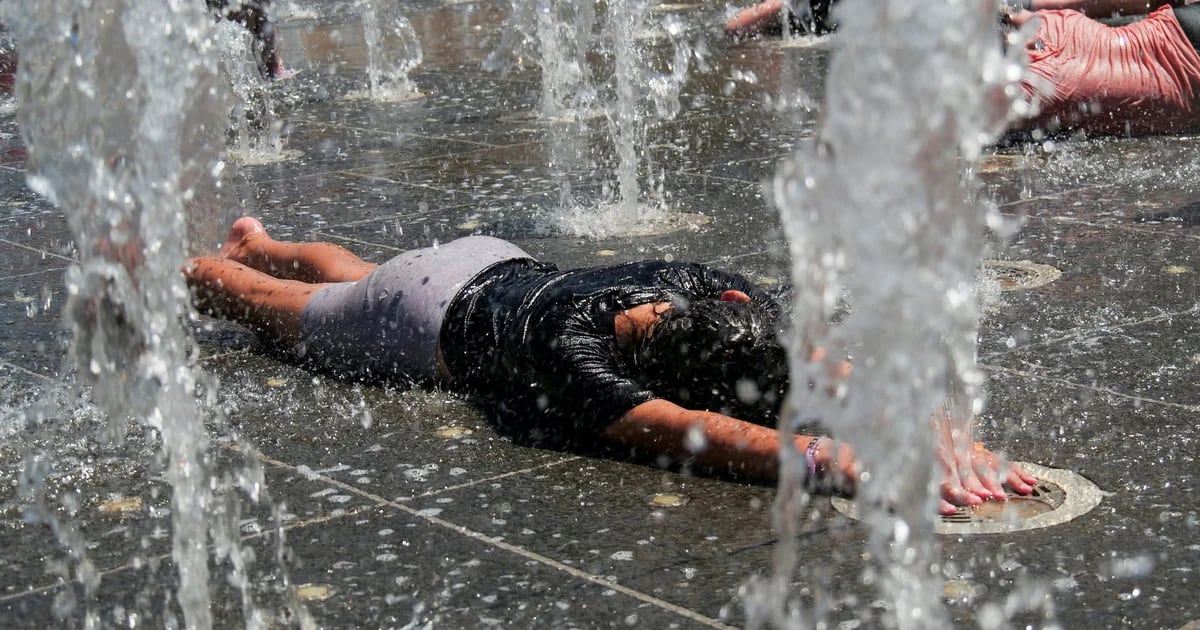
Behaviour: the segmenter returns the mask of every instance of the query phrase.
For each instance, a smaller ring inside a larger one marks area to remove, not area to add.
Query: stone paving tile
[[[533,108],[533,102],[511,102],[512,96],[528,94],[527,88],[514,89],[512,82],[503,80],[445,78],[441,75],[416,76],[422,96],[413,100],[386,104],[331,96],[325,107],[297,109],[288,113],[288,118],[295,121],[292,135],[302,134],[303,127],[312,126],[312,131],[298,136],[298,140],[313,138],[323,141],[338,141],[321,133],[339,129],[346,136],[339,141],[365,150],[393,146],[403,158],[404,141],[411,135],[440,138],[449,143],[488,146],[500,146],[527,141],[531,138],[529,126],[515,112]]]
[[[665,135],[667,141],[662,143],[664,156],[657,161],[684,172],[703,172],[726,177],[736,177],[739,172],[735,165],[775,157],[765,175],[770,176],[778,159],[792,154],[800,140],[812,136],[813,120],[798,124],[772,112],[757,111],[751,107],[737,117],[726,116],[672,121],[661,124],[658,134]]]
[[[328,597],[305,602],[304,609],[319,623],[387,626],[416,620],[461,627],[509,622],[547,624],[557,627],[596,627],[650,624],[665,628],[727,627],[652,593],[643,593],[607,575],[595,575],[504,538],[481,535],[439,518],[433,510],[402,513],[380,508],[315,523],[298,523],[286,529],[291,583],[309,592],[320,591]],[[97,599],[114,605],[114,618],[126,606],[148,621],[180,614],[168,594],[176,579],[170,561],[152,560],[143,567],[103,572]],[[20,618],[45,618],[55,597],[62,599],[62,588],[50,588],[0,600],[0,616],[18,625]],[[214,615],[228,623],[238,623],[237,595],[217,580]],[[270,558],[276,546],[273,536],[247,539],[246,545],[261,558]],[[278,594],[255,592],[259,605],[277,605]],[[269,590],[272,580],[253,582],[251,592]],[[68,594],[80,599],[79,587],[68,587]],[[216,573],[228,568],[214,567]]]
[[[1189,386],[1200,374],[1200,355],[1190,342],[1200,324],[1200,315],[1194,310],[1141,323],[1075,332],[1063,339],[1016,351],[997,358],[995,362],[1008,368],[1087,385],[1139,399],[1173,404],[1194,411],[1200,410],[1200,396]]]
[[[4,360],[0,362],[0,437],[22,431],[30,421],[35,421],[39,414],[51,413],[52,405],[43,406],[42,401],[54,397],[56,390],[60,388],[57,382],[50,376],[34,372]]]
[[[1098,509],[1064,525],[1007,536],[942,537],[949,557],[981,579],[995,571],[1012,586],[1046,583],[1054,594],[1056,619],[1067,628],[1091,624],[1142,627],[1181,627],[1194,615],[1176,607],[1178,594],[1194,579],[1193,570],[1200,558],[1200,545],[1195,544],[1200,523],[1191,496],[1200,481],[1196,475],[1197,412],[1096,389],[1089,381],[1078,382],[1040,373],[1024,374],[1000,369],[989,373],[990,400],[983,427],[1019,459],[1078,471],[1107,493]]]
[[[74,259],[75,248],[70,230],[61,213],[48,211],[42,208],[33,208],[24,205],[12,212],[6,212],[0,223],[0,262],[4,265],[0,273],[0,277],[9,278],[44,272],[48,269],[63,269]]]
[[[1197,286],[1196,264],[1191,260],[1191,238],[1177,226],[1165,226],[1156,230],[1131,230],[1113,226],[1029,219],[1010,245],[1000,250],[1002,258],[1050,265],[1062,271],[1062,276],[1048,285],[1029,290],[1004,293],[990,306],[981,326],[989,332],[982,337],[980,353],[985,357],[1028,345],[1133,323],[1193,308]]]
[[[545,146],[535,143],[497,147],[477,147],[471,150],[454,153],[433,152],[417,163],[379,163],[354,169],[350,172],[387,181],[425,187],[444,193],[443,204],[458,205],[460,199],[484,203],[501,203],[516,196],[533,192],[557,191],[559,185],[552,178],[554,173],[545,166]]]
[[[494,432],[475,409],[455,395],[409,388],[406,384],[390,388],[366,386],[312,374],[258,355],[231,355],[206,362],[208,369],[222,381],[219,394],[234,428],[270,459],[305,473],[317,473],[365,493],[372,493],[394,500],[545,467],[554,467],[570,456],[550,451],[514,448]]]
[[[646,467],[601,460],[583,459],[514,481],[522,490],[515,494],[509,482],[462,489],[413,502],[414,508],[437,511],[438,515],[475,531],[504,540],[584,571],[668,600],[715,618],[737,610],[737,590],[747,575],[730,575],[730,554],[748,549],[770,547],[773,541],[768,524],[773,491],[769,488],[662,473]],[[656,494],[668,501],[680,497],[689,502],[679,507],[657,507],[651,504]]]
[[[1191,506],[1185,496],[1177,493],[1198,484],[1195,473],[1183,467],[1196,458],[1192,446],[1199,435],[1194,421],[1197,413],[1169,403],[1160,403],[1100,389],[1089,382],[1075,382],[1055,376],[989,366],[989,402],[980,430],[995,437],[1014,458],[1077,471],[1108,492],[1120,491],[1144,503],[1168,500],[1183,506]]]
[[[423,60],[419,72],[452,72],[456,75],[490,74],[482,68],[483,62],[499,43],[499,33],[509,9],[500,3],[468,3],[464,10],[463,3],[419,2],[405,2],[404,13],[417,34],[421,44]],[[367,63],[366,43],[363,34],[362,5],[356,2],[322,2],[316,5],[303,7],[291,15],[285,13],[279,17],[279,44],[286,63],[303,74],[332,74],[363,73]]]
[[[468,533],[457,525],[440,520],[432,521],[407,513],[380,511],[369,518],[339,520],[317,528],[289,531],[289,543],[298,565],[291,573],[297,583],[306,581],[333,586],[332,597],[306,604],[314,618],[328,623],[375,627],[401,626],[412,621],[452,627],[476,627],[510,624],[523,627],[623,627],[634,625],[667,628],[713,627],[690,611],[668,608],[659,602],[606,581],[603,576],[594,576],[552,564],[508,540],[496,541]]]
[[[84,428],[66,428],[28,419],[24,435],[38,435],[34,444],[13,445],[0,451],[0,477],[4,482],[0,502],[4,516],[6,553],[0,563],[0,584],[6,585],[3,596],[53,586],[60,581],[60,572],[71,566],[66,549],[77,549],[99,572],[110,572],[171,556],[172,509],[171,488],[166,482],[156,442],[149,439],[149,429],[130,426],[122,444],[103,445]],[[273,531],[277,518],[284,524],[318,521],[378,503],[317,478],[317,473],[264,464],[259,468],[269,501],[250,501],[242,491],[223,489],[220,500],[208,509],[215,518],[236,518],[236,533],[247,535]],[[213,477],[248,475],[243,458],[236,449],[218,448],[211,452]],[[18,479],[28,475],[44,475],[42,498],[32,504],[26,494],[18,494]],[[77,414],[86,416],[89,407],[77,405]],[[49,465],[45,468],[29,468],[34,461]],[[57,532],[44,524],[55,518]],[[226,511],[236,505],[236,515]]]
[[[389,227],[394,224],[409,225],[426,222],[438,222],[439,217],[452,213],[469,202],[470,195],[460,195],[433,188],[343,172],[256,183],[244,182],[236,184],[237,194],[246,193],[245,202],[235,209],[237,215],[257,216],[275,237],[295,241],[311,240],[317,232],[326,233],[332,226],[372,222]],[[402,233],[385,233],[378,236],[381,244],[405,248],[413,246]],[[229,224],[236,214],[227,212],[229,216],[222,227],[213,229],[204,239],[215,244],[224,240]],[[418,232],[411,235],[415,238],[424,232]]]
[[[90,598],[78,580],[41,588],[20,595],[0,596],[0,618],[6,628],[44,628],[49,619],[54,626],[81,627],[89,623],[89,616],[103,627],[147,626],[152,627],[184,627],[184,616],[175,595],[179,587],[178,567],[169,560],[154,558],[135,568],[126,568],[102,573]],[[243,603],[248,595],[261,620],[266,618],[279,625],[295,624],[278,586],[282,576],[268,571],[249,575],[247,593],[233,585],[232,572],[226,563],[210,568],[209,592],[212,604],[208,609],[212,617],[212,627],[229,628],[250,626]],[[273,549],[264,546],[262,559],[273,558]]]
[[[60,318],[66,298],[66,289],[63,283],[64,269],[51,269],[39,272],[31,272],[15,277],[0,279],[0,325],[6,327],[4,361],[25,370],[42,375],[56,375],[61,373],[66,328]],[[6,258],[3,252],[17,250],[16,259],[28,255],[28,250],[12,248],[0,243],[0,258]]]
[[[631,235],[618,233],[600,238],[569,238],[561,232],[571,230],[570,221],[547,201],[549,193],[480,204],[389,215],[380,213],[379,218],[318,227],[318,237],[340,243],[371,260],[383,260],[400,250],[477,233],[492,235],[514,241],[535,256],[567,268],[653,258],[717,262],[726,267],[748,273],[763,283],[775,284],[788,275],[779,267],[784,245],[775,215],[753,210],[753,206],[762,204],[759,185],[737,184],[684,175],[671,181],[678,190],[665,194],[666,204],[675,211],[694,212],[702,216],[685,218],[679,228],[659,234]],[[729,242],[741,242],[736,255],[729,255]],[[743,236],[749,232],[761,235],[750,241]]]

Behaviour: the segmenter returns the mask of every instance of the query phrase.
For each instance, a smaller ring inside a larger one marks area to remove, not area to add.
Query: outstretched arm
[[[604,436],[615,443],[664,455],[676,461],[690,460],[703,466],[761,480],[772,480],[778,477],[779,467],[778,454],[779,436],[776,430],[713,412],[692,410],[663,399],[656,399],[638,405],[606,428]],[[822,473],[840,488],[851,492],[859,468],[850,448],[830,440],[803,435],[796,435],[796,448],[804,453],[813,441],[819,439],[814,457],[818,473]]]
[[[775,480],[779,472],[779,433],[773,429],[712,412],[691,410],[662,399],[656,399],[638,405],[606,428],[604,436],[616,444],[643,449],[680,461],[690,460],[703,466],[761,480]],[[988,499],[1004,500],[1003,485],[1023,494],[1029,493],[1037,480],[978,444],[967,453],[955,453],[944,418],[934,415],[934,428],[938,433],[938,451],[942,480],[939,486],[941,498],[940,513],[954,513],[956,505],[977,505]],[[849,446],[829,440],[806,435],[795,435],[797,450],[805,453],[814,440],[818,440],[814,456],[817,472],[839,489],[852,493],[861,468]]]

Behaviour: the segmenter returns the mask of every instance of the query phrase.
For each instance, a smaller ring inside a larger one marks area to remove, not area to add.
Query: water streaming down
[[[250,163],[265,163],[274,161],[284,155],[282,132],[283,124],[276,114],[274,99],[265,80],[260,76],[253,52],[252,36],[247,29],[232,21],[221,21],[214,30],[222,66],[235,99],[231,108],[228,135],[228,155],[239,162]]]
[[[422,62],[422,51],[417,33],[397,3],[374,0],[364,0],[362,7],[363,28],[367,53],[367,72],[368,84],[365,97],[377,101],[401,101],[415,98],[420,95],[408,75]]]
[[[612,68],[607,87],[611,96],[605,108],[605,116],[616,159],[612,181],[606,181],[599,205],[587,204],[566,209],[560,220],[561,227],[570,233],[595,237],[656,233],[678,228],[689,218],[669,210],[663,200],[662,174],[656,176],[648,147],[654,125],[674,118],[681,109],[679,96],[693,62],[704,63],[705,46],[689,39],[692,35],[685,21],[678,15],[668,14],[655,26],[648,21],[649,5],[643,0],[618,0],[608,5],[602,29],[604,50],[611,58]],[[654,53],[643,40],[652,29],[660,29],[670,43],[670,55],[660,69],[653,66]]]
[[[931,628],[947,624],[941,602],[940,561],[931,526],[936,510],[935,448],[968,448],[973,414],[982,408],[981,376],[974,364],[978,303],[973,284],[984,248],[984,227],[994,215],[978,197],[967,166],[977,160],[983,147],[999,134],[1010,110],[1010,88],[1020,73],[1019,63],[1004,56],[996,42],[994,3],[989,0],[926,2],[848,0],[840,5],[841,41],[828,73],[823,119],[815,139],[778,167],[773,191],[789,241],[797,303],[791,351],[795,381],[818,384],[794,391],[783,425],[794,431],[802,418],[820,417],[836,436],[853,444],[869,476],[859,485],[858,502],[872,531],[864,583],[874,584],[883,603],[882,619],[862,619],[866,624],[905,628]],[[822,601],[808,614],[786,589],[797,566],[796,531],[804,504],[802,457],[789,448],[777,506],[777,525],[784,531],[773,577],[759,588],[750,611],[751,623],[810,628],[830,606]],[[830,364],[806,361],[805,348],[847,349],[856,366],[848,384],[830,383]],[[958,418],[938,440],[930,429],[931,410],[943,416],[948,395]],[[827,326],[843,295],[851,310],[835,329]],[[833,398],[823,393],[836,386]]]
[[[648,5],[645,0],[617,0],[609,5],[606,26],[607,40],[612,47],[614,62],[615,101],[608,117],[616,147],[618,162],[616,173],[618,188],[611,219],[620,224],[627,225],[639,221],[639,176],[640,152],[645,145],[646,123],[638,114],[638,80],[642,67],[641,50],[636,39],[637,31],[643,27]]]
[[[534,3],[514,0],[510,5],[498,45],[488,55],[482,64],[485,70],[505,73],[529,59],[536,60],[540,69],[540,93],[537,109],[530,114],[545,124],[548,148],[547,165],[558,190],[558,213],[568,213],[578,207],[572,184],[590,159],[593,148],[586,140],[588,121],[601,113],[598,106],[599,100],[588,55],[597,40],[595,32],[596,12],[594,5],[563,0],[540,0]]]
[[[536,4],[534,17],[541,69],[541,91],[539,101],[539,113],[542,120],[556,124],[547,130],[549,145],[549,165],[559,189],[559,211],[567,209],[576,204],[571,185],[573,173],[587,158],[589,146],[583,141],[586,124],[596,113],[596,91],[587,57],[594,41],[595,7],[589,3],[579,3],[562,0],[544,0]]]
[[[513,2],[499,43],[483,63],[485,70],[505,71],[529,58],[537,61],[541,69],[541,93],[538,109],[541,121],[557,124],[567,123],[569,129],[548,128],[550,151],[549,162],[560,190],[557,214],[549,220],[553,230],[591,237],[652,233],[678,227],[661,199],[662,177],[655,178],[647,152],[647,140],[654,123],[673,119],[680,111],[679,95],[694,60],[703,65],[706,49],[699,36],[692,42],[693,35],[682,17],[669,13],[656,25],[649,20],[650,4],[645,0],[617,0],[605,6],[596,32],[597,15],[592,5],[561,0],[544,0],[535,3]],[[570,169],[579,167],[597,153],[597,147],[586,144],[586,124],[595,114],[603,114],[614,156],[611,178],[604,181],[600,202],[577,200],[570,186]],[[671,45],[671,53],[661,69],[653,67],[654,54],[646,45],[647,34],[665,34]],[[606,76],[592,78],[596,70],[587,57],[590,50],[605,58]]]
[[[595,92],[586,55],[592,44],[595,19],[595,6],[589,3],[579,3],[560,0],[542,0],[536,3],[536,30],[542,69],[539,109],[542,117],[548,120],[574,120],[589,117]]]
[[[178,573],[177,604],[187,628],[205,628],[213,626],[209,586],[209,541],[235,566],[231,581],[245,585],[245,559],[214,489],[209,442],[196,396],[207,388],[194,365],[192,342],[182,325],[190,316],[187,290],[178,271],[184,256],[185,206],[217,165],[213,133],[224,128],[224,100],[213,61],[208,21],[199,3],[184,0],[152,1],[108,0],[84,3],[67,0],[39,0],[6,5],[3,20],[15,28],[22,61],[18,83],[19,123],[28,151],[28,186],[65,211],[79,259],[67,273],[68,300],[63,315],[73,334],[72,352],[79,377],[108,420],[109,436],[121,440],[130,420],[157,433],[165,462],[164,475],[171,487],[172,558]],[[74,556],[85,589],[84,626],[100,623],[94,598],[101,579],[84,556]],[[137,623],[139,611],[129,610],[121,623]],[[249,470],[243,477],[260,485],[261,477]],[[246,609],[247,625],[259,617]]]
[[[0,28],[0,117],[12,115],[16,109],[16,99],[12,92],[13,87],[11,83],[15,69],[16,51],[15,44],[11,32]]]

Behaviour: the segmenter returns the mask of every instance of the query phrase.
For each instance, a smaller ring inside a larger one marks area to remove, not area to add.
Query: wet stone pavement
[[[220,487],[261,474],[257,502],[230,490],[221,501],[251,561],[235,580],[228,561],[215,553],[210,581],[216,627],[246,626],[246,600],[270,628],[292,626],[306,616],[321,627],[737,627],[746,623],[746,582],[770,571],[778,541],[770,524],[774,489],[629,462],[515,446],[456,394],[391,384],[354,383],[306,371],[269,353],[237,326],[202,319],[192,327],[217,406],[206,407],[212,468]],[[991,395],[978,431],[987,442],[1021,460],[1079,472],[1107,493],[1098,508],[1064,525],[1009,534],[941,537],[947,611],[957,626],[1184,628],[1199,619],[1200,517],[1196,506],[1200,359],[1196,245],[1200,243],[1200,139],[1076,139],[1000,148],[979,168],[986,191],[1016,229],[988,257],[1048,264],[1063,273],[1049,285],[999,294],[983,321],[980,354]],[[422,97],[398,104],[344,99],[365,82],[362,25],[351,2],[281,2],[280,39],[296,78],[271,86],[292,159],[257,165],[229,161],[218,207],[193,219],[196,249],[216,243],[236,215],[256,214],[282,238],[332,240],[378,262],[404,249],[474,233],[497,234],[564,268],[660,256],[720,263],[771,284],[786,276],[785,246],[763,184],[814,124],[824,64],[835,42],[728,44],[717,31],[722,10],[687,4],[656,7],[651,22],[676,13],[707,46],[706,68],[691,71],[677,118],[652,124],[643,147],[664,203],[690,217],[683,229],[656,235],[577,236],[554,223],[564,185],[578,200],[595,202],[614,186],[614,150],[602,117],[577,127],[538,119],[539,71],[528,60],[500,73],[481,64],[499,41],[505,3],[417,2],[405,8],[423,43],[424,62],[412,77]],[[0,628],[82,626],[89,612],[104,626],[181,624],[171,552],[170,497],[154,432],[132,424],[122,443],[107,443],[101,419],[65,368],[64,273],[75,256],[64,215],[27,189],[19,133],[10,110],[0,120],[0,405]],[[882,604],[862,573],[868,532],[816,497],[800,535],[801,562],[791,590],[806,607],[821,598],[832,626],[848,628],[878,626]],[[670,42],[650,30],[640,39],[661,60]],[[79,577],[95,580],[90,599]]]

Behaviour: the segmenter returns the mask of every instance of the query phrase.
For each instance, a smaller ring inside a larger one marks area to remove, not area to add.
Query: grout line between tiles
[[[525,548],[482,533],[415,508],[395,500],[390,500],[337,480],[320,475],[303,473],[296,467],[260,454],[258,458],[269,464],[294,470],[310,479],[319,479],[343,489],[425,520],[431,524],[560,571],[588,582],[611,589],[648,604],[710,627],[733,630],[730,626],[686,608],[584,571]],[[479,484],[564,464],[581,459],[576,455],[561,460],[506,473],[406,499],[404,501],[430,496],[449,490],[474,486]]]
[[[989,358],[1016,354],[1030,349],[1049,346],[1054,344],[1073,340],[1088,335],[1097,333],[1124,329],[1162,321],[1168,321],[1174,318],[1194,314],[1200,312],[1200,303],[1181,311],[1173,311],[1147,317],[1134,321],[1120,322],[1092,328],[1082,329],[1073,329],[1067,334],[1040,340],[1001,351],[996,351],[988,353],[985,358]]]
[[[1108,387],[1078,383],[1065,378],[1042,375],[1030,371],[987,364],[981,362],[979,367],[992,372],[1017,376],[1025,378],[1059,384],[1101,393],[1128,400],[1136,404],[1151,404],[1193,412],[1200,411],[1200,405],[1172,402],[1153,399],[1118,391]]]

